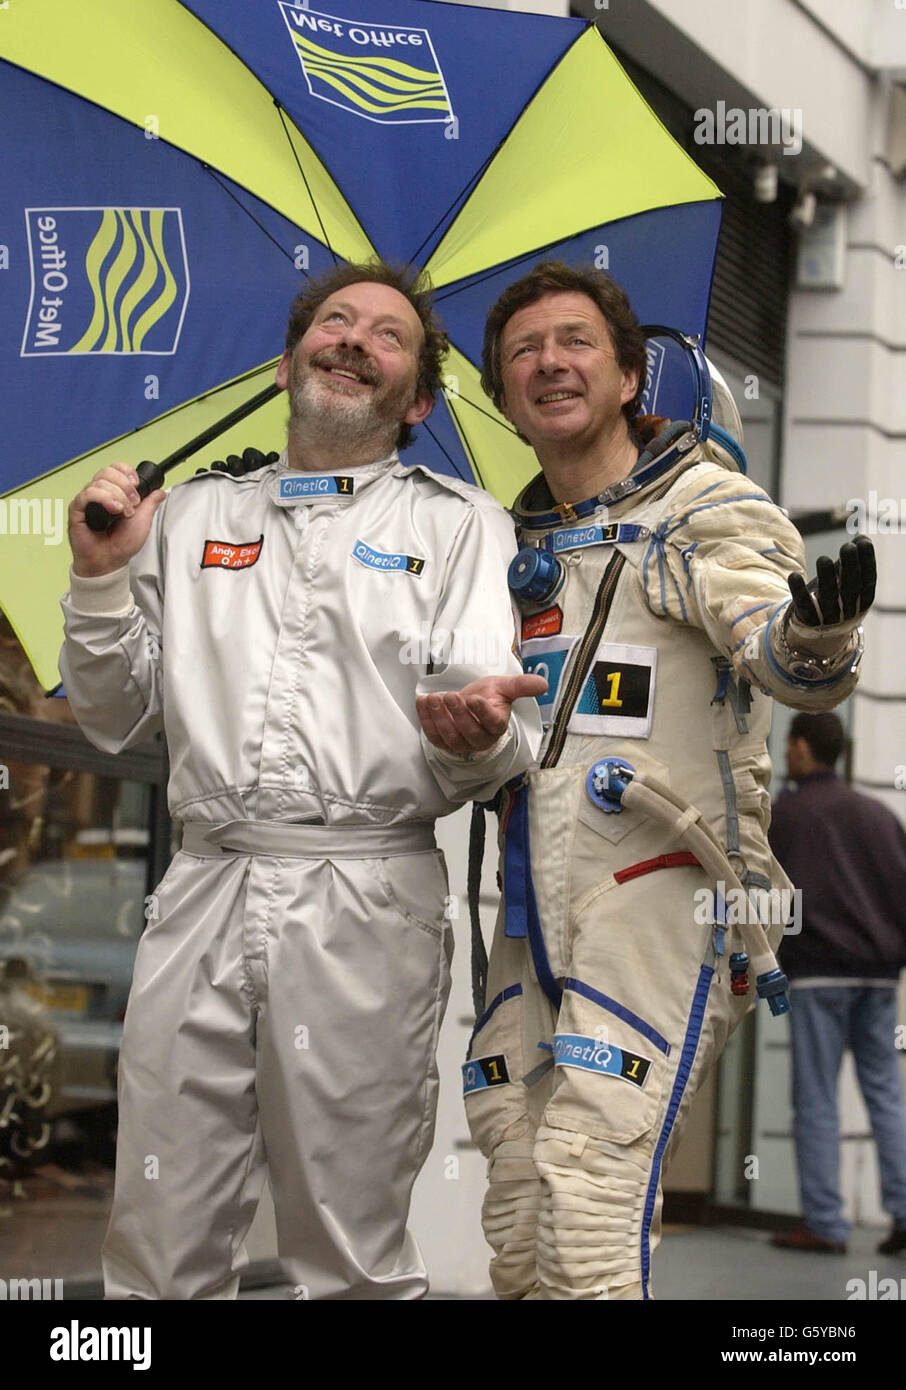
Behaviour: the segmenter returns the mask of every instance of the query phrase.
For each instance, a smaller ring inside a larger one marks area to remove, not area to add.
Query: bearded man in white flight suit
[[[267,1172],[274,1197],[279,1253],[300,1296],[328,1299],[416,1299],[428,1288],[422,1258],[406,1226],[412,1184],[432,1144],[437,1090],[435,1046],[449,988],[448,884],[432,823],[466,799],[488,796],[531,763],[541,734],[534,695],[544,682],[521,674],[504,571],[515,550],[511,522],[497,502],[473,487],[400,462],[397,453],[432,408],[446,339],[417,280],[380,264],[340,267],[296,298],[276,382],[290,392],[288,447],[275,463],[247,450],[244,463],[139,500],[134,469],[121,463],[101,471],[70,505],[72,568],[61,668],[70,702],[86,734],[100,748],[115,752],[164,728],[170,753],[170,814],[182,824],[182,845],[156,892],[157,913],[139,943],[120,1057],[116,1183],[103,1261],[107,1298],[235,1298],[248,1230]],[[449,710],[470,733],[468,754],[438,750],[420,732],[415,700],[426,710]],[[93,500],[120,518],[107,534],[88,530],[84,509]]]
[[[687,424],[662,431],[642,453],[634,422],[645,374],[645,341],[624,293],[605,274],[546,262],[506,290],[488,316],[482,385],[534,450],[544,471],[519,496],[513,509],[523,550],[511,571],[511,588],[521,596],[523,666],[548,676],[540,765],[501,794],[504,899],[491,952],[485,1003],[464,1068],[466,1103],[474,1139],[490,1161],[484,1216],[495,1288],[502,1299],[645,1299],[651,1296],[650,1256],[659,1239],[662,1172],[682,1131],[694,1094],[750,1002],[749,971],[776,1013],[784,1008],[783,978],[772,955],[784,927],[777,905],[791,886],[767,847],[770,696],[796,708],[829,709],[853,690],[861,645],[858,624],[874,593],[874,554],[864,537],[842,549],[840,562],[821,557],[814,594],[805,588],[801,539],[783,511],[736,471],[734,442],[701,446]]]

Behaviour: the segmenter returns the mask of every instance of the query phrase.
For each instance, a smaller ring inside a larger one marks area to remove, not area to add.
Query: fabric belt
[[[223,823],[188,822],[183,825],[182,850],[189,854],[210,857],[220,857],[225,854],[250,854],[309,859],[350,859],[381,858],[430,851],[436,848],[433,824],[412,822],[389,826],[296,824],[271,821],[236,820]]]

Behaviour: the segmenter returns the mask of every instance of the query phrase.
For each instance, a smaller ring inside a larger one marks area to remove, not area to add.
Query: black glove
[[[858,536],[854,543],[848,542],[841,547],[839,559],[835,562],[828,556],[819,556],[817,560],[817,577],[807,585],[801,574],[793,572],[787,577],[796,619],[804,625],[812,627],[831,625],[856,618],[868,611],[874,600],[877,574],[875,551],[872,543],[866,536]]]
[[[226,460],[215,460],[209,467],[214,471],[227,472],[236,477],[240,476],[272,463],[278,460],[279,454],[273,451],[265,455],[255,448],[245,448],[241,458],[234,454],[229,455]]]

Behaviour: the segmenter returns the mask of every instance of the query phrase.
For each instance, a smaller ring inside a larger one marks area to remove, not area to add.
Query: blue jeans
[[[802,1209],[807,1226],[816,1234],[832,1242],[846,1242],[850,1227],[843,1214],[839,1176],[840,1147],[837,1102],[838,1077],[845,1049],[852,1049],[859,1084],[870,1118],[879,1160],[882,1202],[897,1227],[906,1227],[906,1109],[895,1042],[896,1018],[896,988],[851,986],[818,986],[793,989],[790,1018],[792,1031],[794,1129]]]

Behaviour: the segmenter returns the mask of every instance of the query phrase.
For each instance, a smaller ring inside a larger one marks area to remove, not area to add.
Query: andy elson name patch
[[[237,570],[249,567],[255,564],[259,557],[263,542],[263,533],[256,542],[236,543],[214,540],[205,540],[201,568],[214,568],[232,570]]]
[[[527,641],[560,633],[563,625],[563,613],[558,604],[539,613],[523,618],[521,628],[522,641]]]

